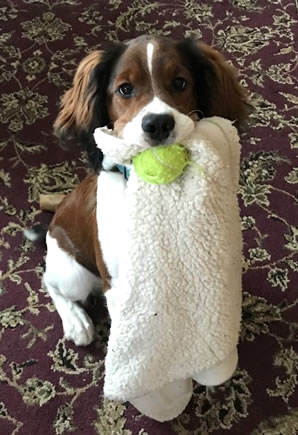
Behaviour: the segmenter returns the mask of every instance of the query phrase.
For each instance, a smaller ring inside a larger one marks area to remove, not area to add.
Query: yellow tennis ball
[[[135,171],[140,178],[145,181],[152,184],[166,184],[170,183],[180,176],[189,162],[187,150],[181,145],[177,144],[166,145],[162,145],[150,148],[142,152],[133,158],[133,162]]]

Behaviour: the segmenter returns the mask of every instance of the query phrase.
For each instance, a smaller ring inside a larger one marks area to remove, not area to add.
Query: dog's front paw
[[[74,342],[78,346],[86,346],[90,344],[93,340],[94,336],[94,326],[92,321],[86,312],[79,306],[73,303],[70,310],[68,311],[67,316],[64,316],[63,321],[63,326],[65,338]]]

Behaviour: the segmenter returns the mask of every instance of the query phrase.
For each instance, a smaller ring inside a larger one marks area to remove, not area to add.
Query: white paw
[[[63,326],[65,338],[74,342],[78,346],[86,346],[90,344],[93,340],[94,336],[94,329],[93,322],[85,311],[77,304],[73,303],[70,309],[67,313],[63,318]]]

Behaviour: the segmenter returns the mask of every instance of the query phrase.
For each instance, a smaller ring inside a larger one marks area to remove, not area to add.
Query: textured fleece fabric
[[[151,185],[139,179],[132,168],[125,192],[125,198],[121,216],[122,240],[119,247],[119,273],[112,277],[112,287],[106,296],[111,317],[111,328],[105,365],[105,395],[111,399],[128,400],[158,391],[175,381],[186,380],[217,366],[235,352],[239,335],[241,311],[241,265],[242,245],[241,228],[237,198],[240,152],[239,138],[236,130],[230,121],[217,117],[213,117],[199,121],[182,143],[189,150],[190,160],[205,170],[203,174],[194,166],[187,166],[182,175],[169,185]],[[140,149],[108,134],[107,129],[97,129],[94,137],[108,160],[120,164],[127,163]],[[98,226],[102,225],[98,214]]]

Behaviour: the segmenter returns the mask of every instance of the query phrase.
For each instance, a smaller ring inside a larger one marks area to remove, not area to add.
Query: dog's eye
[[[118,87],[117,92],[120,95],[125,98],[129,98],[135,95],[135,90],[132,84],[128,83],[124,83]]]
[[[187,82],[184,78],[180,77],[176,77],[173,82],[173,86],[176,91],[182,91],[186,88],[187,84]]]

